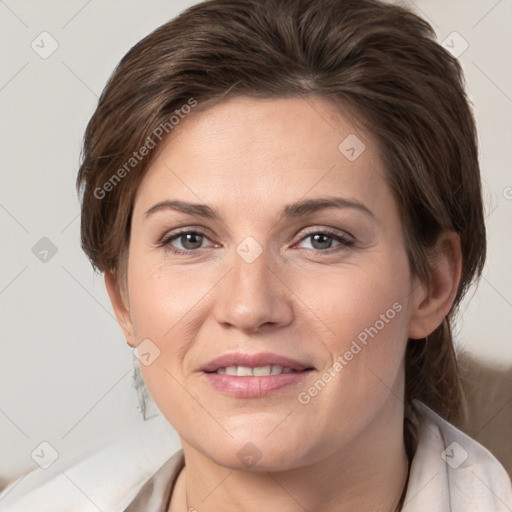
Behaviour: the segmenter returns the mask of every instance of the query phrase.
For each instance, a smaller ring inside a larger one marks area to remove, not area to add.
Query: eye
[[[305,235],[300,241],[304,241],[310,238],[312,249],[316,252],[330,252],[343,249],[354,245],[354,241],[344,234],[324,229],[325,230],[312,232]],[[333,246],[333,241],[338,242],[338,245]]]
[[[203,243],[208,239],[205,233],[198,230],[184,230],[177,233],[172,234],[163,238],[159,245],[174,254],[190,254],[196,252],[200,249],[204,248]],[[354,241],[346,235],[330,230],[324,229],[309,233],[302,237],[301,242],[311,239],[311,249],[317,253],[328,253],[341,250],[354,245]],[[179,243],[181,248],[174,245],[175,243]],[[333,242],[337,242],[338,245],[333,246]]]
[[[199,231],[187,231],[182,231],[166,237],[159,243],[171,252],[177,254],[185,254],[194,252],[198,252],[197,249],[201,249],[204,241],[208,239],[205,234]],[[177,248],[172,244],[176,242],[180,243],[183,248]]]

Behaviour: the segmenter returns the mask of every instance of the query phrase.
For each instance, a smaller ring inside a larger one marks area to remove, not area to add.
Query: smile
[[[265,397],[294,386],[303,386],[304,382],[315,369],[306,359],[301,361],[284,356],[267,352],[254,354],[241,353],[227,353],[210,361],[201,367],[202,373],[209,387],[220,394],[238,398],[258,398]]]

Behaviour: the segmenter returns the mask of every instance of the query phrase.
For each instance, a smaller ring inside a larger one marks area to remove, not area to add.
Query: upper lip
[[[312,368],[312,365],[284,356],[267,352],[262,353],[251,354],[243,353],[228,353],[215,358],[211,360],[201,367],[201,370],[207,372],[214,372],[221,368],[225,368],[234,366],[255,367],[271,366],[276,365],[293,369],[299,371]]]

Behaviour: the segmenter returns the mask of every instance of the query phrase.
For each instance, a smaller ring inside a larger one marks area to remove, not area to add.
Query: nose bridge
[[[292,315],[292,307],[289,296],[286,292],[286,288],[276,275],[276,271],[272,267],[271,255],[260,246],[255,240],[248,237],[241,242],[233,255],[232,267],[223,283],[216,300],[215,314],[218,322],[224,324],[230,324],[244,331],[254,331],[266,324],[285,324],[291,321]]]

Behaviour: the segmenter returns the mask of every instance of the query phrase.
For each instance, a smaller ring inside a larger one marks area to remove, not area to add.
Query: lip
[[[287,387],[299,384],[309,377],[314,368],[305,362],[300,361],[281,355],[270,353],[249,354],[239,353],[229,353],[216,358],[205,364],[201,369],[209,385],[222,394],[238,398],[259,398],[267,396]],[[284,367],[292,368],[295,372],[276,375],[262,376],[240,376],[212,373],[219,369],[234,366],[261,367],[259,366],[278,365]]]

